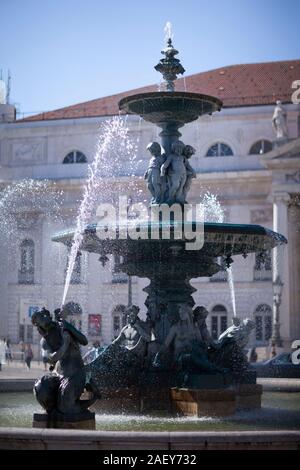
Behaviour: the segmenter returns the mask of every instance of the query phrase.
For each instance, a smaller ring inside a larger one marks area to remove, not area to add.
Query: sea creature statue
[[[79,345],[87,345],[88,342],[85,336],[70,323],[63,319],[63,311],[56,310],[56,320],[53,320],[49,311],[44,308],[32,315],[32,322],[42,336],[42,340],[41,344],[50,365],[50,372],[35,382],[34,388],[34,392],[38,401],[48,414],[55,412],[65,414],[79,414],[87,409],[96,399],[96,397],[90,400],[80,400],[80,396],[84,390],[86,382],[86,374],[79,347]]]
[[[234,381],[239,382],[250,382],[255,381],[255,378],[249,367],[249,363],[244,349],[248,343],[250,335],[255,326],[254,322],[249,319],[244,319],[240,324],[232,325],[225,331],[220,336],[217,343],[218,344],[217,348],[211,350],[210,357],[211,361],[216,365],[228,368],[231,371]]]
[[[232,325],[219,336],[218,342],[222,344],[227,340],[225,339],[230,339],[234,340],[237,345],[242,349],[246,347],[248,343],[250,334],[255,327],[254,323],[251,319],[247,318],[242,321],[239,325]]]
[[[122,329],[118,337],[91,363],[87,367],[91,374],[98,388],[104,385],[119,385],[126,386],[136,382],[138,375],[145,365],[147,353],[148,344],[151,340],[151,328],[149,323],[141,320],[138,316],[140,308],[134,305],[129,307],[126,313],[126,324]],[[94,368],[96,371],[101,370],[101,374],[93,374]]]

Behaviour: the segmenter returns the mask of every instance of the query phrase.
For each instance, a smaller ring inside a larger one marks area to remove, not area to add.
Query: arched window
[[[254,279],[255,280],[262,280],[260,281],[268,280],[272,279],[272,263],[271,250],[268,250],[262,253],[255,253]]]
[[[221,333],[223,333],[227,328],[227,312],[226,308],[222,305],[219,304],[214,307],[211,311],[211,334],[213,339],[217,340]]]
[[[233,156],[233,152],[231,148],[231,147],[226,144],[221,142],[217,142],[209,148],[206,154],[207,157],[214,157],[229,156]]]
[[[20,249],[20,259],[19,282],[21,284],[34,284],[34,244],[33,240],[26,239],[21,242]]]
[[[261,342],[267,342],[271,338],[272,332],[272,310],[270,306],[266,304],[260,304],[256,309],[254,313],[255,325],[255,331],[256,341]]]
[[[82,163],[87,163],[87,159],[85,155],[81,152],[76,150],[71,152],[66,155],[63,161],[63,164]]]
[[[272,150],[272,144],[270,141],[263,139],[254,143],[251,147],[249,153],[251,155],[255,155],[264,154]]]

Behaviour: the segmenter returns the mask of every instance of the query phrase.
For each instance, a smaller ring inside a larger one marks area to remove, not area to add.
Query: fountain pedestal
[[[234,390],[224,389],[200,389],[178,388],[171,388],[171,396],[173,412],[177,412],[186,416],[225,416],[234,415],[236,408],[236,394]]]
[[[137,414],[147,412],[171,412],[170,387],[161,387],[149,386],[142,388],[139,386],[130,386],[132,387],[111,388],[101,389],[101,400],[98,400],[94,406],[94,408],[98,413],[113,414],[125,413],[128,414]]]

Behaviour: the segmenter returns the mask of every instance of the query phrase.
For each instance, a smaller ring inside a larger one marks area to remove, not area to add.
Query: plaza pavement
[[[35,379],[43,375],[44,371],[44,365],[42,362],[34,361],[31,362],[31,366],[30,370],[25,363],[21,361],[14,361],[8,364],[2,364],[2,369],[0,372],[0,380],[7,380],[30,379]]]

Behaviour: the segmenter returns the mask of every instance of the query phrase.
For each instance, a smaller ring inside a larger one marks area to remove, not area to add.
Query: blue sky
[[[153,68],[160,58],[160,51],[163,45],[165,24],[168,20],[173,24],[174,42],[187,75],[231,64],[293,59],[300,58],[299,22],[300,14],[300,0],[151,0],[0,0],[0,65],[5,77],[9,68],[12,76],[11,99],[23,113],[45,111],[120,92],[159,81],[159,75]]]

